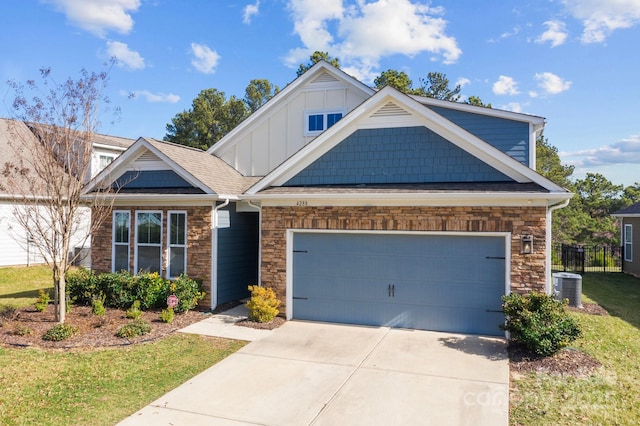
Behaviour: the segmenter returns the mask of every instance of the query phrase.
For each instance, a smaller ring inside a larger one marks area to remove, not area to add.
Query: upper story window
[[[343,117],[343,111],[323,111],[319,112],[313,111],[315,112],[309,112],[305,114],[306,119],[305,132],[305,136],[314,136],[324,131],[333,125]]]
[[[103,154],[99,155],[99,171],[100,171],[107,167],[115,158],[115,156],[107,155],[101,155]]]

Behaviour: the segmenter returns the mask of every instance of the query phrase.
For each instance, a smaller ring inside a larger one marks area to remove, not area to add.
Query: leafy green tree
[[[469,96],[469,97],[464,103],[471,105],[484,107],[488,108],[492,108],[492,104],[490,103],[485,104],[482,101],[479,97],[475,96],[471,95],[473,96]]]
[[[247,105],[250,113],[253,113],[280,91],[279,87],[273,85],[266,79],[252,79],[245,90],[245,96],[244,100]]]
[[[563,165],[558,154],[558,149],[554,146],[550,145],[547,139],[541,136],[536,141],[536,171],[545,177],[558,185],[570,190],[574,190],[571,178],[574,171],[574,166]]]
[[[635,182],[634,185],[629,186],[624,189],[622,199],[623,197],[624,204],[623,208],[630,205],[635,203],[640,202],[640,182]]]
[[[210,88],[201,91],[192,103],[192,108],[177,114],[166,127],[166,134],[163,140],[201,149],[207,149],[214,144],[233,129],[250,114],[247,105],[244,101],[233,96],[227,99],[224,92],[220,92],[216,89]]]
[[[598,173],[587,173],[584,179],[576,181],[576,191],[582,202],[583,209],[593,218],[608,218],[610,215],[624,206],[624,201],[622,200],[623,190],[623,185],[615,185],[604,176]]]
[[[297,75],[298,77],[305,73],[309,69],[314,65],[319,62],[323,60],[327,62],[337,68],[340,68],[340,62],[338,58],[333,58],[329,56],[328,52],[315,51],[310,57],[310,61],[306,64],[300,64],[297,71]]]
[[[420,78],[421,87],[416,90],[416,94],[418,94],[437,99],[457,102],[460,98],[461,85],[456,85],[452,90],[449,86],[450,82],[444,73],[438,72],[429,72],[426,79]]]
[[[414,92],[412,80],[409,77],[404,71],[399,71],[391,69],[382,72],[379,76],[374,79],[374,84],[377,89],[381,89],[386,86],[390,86],[402,92],[407,94],[411,94]]]

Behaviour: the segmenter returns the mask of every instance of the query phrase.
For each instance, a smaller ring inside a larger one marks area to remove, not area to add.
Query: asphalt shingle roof
[[[632,205],[618,211],[613,214],[617,215],[638,214],[640,214],[640,202],[639,202]]]

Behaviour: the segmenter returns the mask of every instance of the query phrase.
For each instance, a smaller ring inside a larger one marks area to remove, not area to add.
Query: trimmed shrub
[[[116,332],[116,336],[122,338],[131,338],[140,336],[149,333],[152,329],[151,325],[147,322],[141,319],[137,319],[132,322],[123,326]]]
[[[551,355],[580,337],[582,333],[578,323],[569,315],[565,308],[568,302],[565,298],[562,302],[556,300],[551,296],[541,293],[534,292],[526,296],[517,293],[513,293],[502,297],[506,323],[503,328],[510,332],[510,340],[522,344],[530,351],[541,356]]]
[[[78,330],[77,328],[67,324],[57,324],[47,331],[43,336],[43,340],[54,341],[61,341],[66,339],[74,335]]]
[[[166,282],[168,283],[162,302],[162,307],[166,306],[166,300],[169,295],[174,294],[178,297],[178,304],[174,307],[174,311],[177,313],[185,312],[195,308],[200,300],[204,298],[205,294],[202,290],[202,283],[192,279],[183,273],[176,280]]]
[[[166,308],[168,309],[163,310],[160,314],[160,318],[162,322],[167,323],[171,323],[174,319],[174,309],[171,307]]]
[[[92,302],[92,313],[97,316],[103,316],[106,314],[106,310],[104,306],[103,301],[100,299],[94,299]]]
[[[48,292],[46,292],[42,289],[41,288],[38,292],[39,295],[34,304],[35,309],[39,311],[40,312],[44,312],[46,309],[48,305],[50,300],[50,296]]]
[[[127,272],[107,273],[96,276],[92,271],[80,270],[69,274],[67,289],[69,297],[80,304],[91,305],[94,299],[101,299],[105,307],[124,309],[129,308],[135,301],[139,301],[141,310],[166,307],[166,298],[173,293],[179,298],[179,304],[174,308],[175,312],[185,312],[196,307],[199,301],[203,299],[205,294],[202,290],[202,283],[192,279],[184,274],[172,281],[161,277],[158,273],[132,275]]]
[[[130,319],[138,319],[140,318],[142,313],[140,309],[140,302],[136,300],[137,301],[134,301],[132,305],[126,312],[126,317]]]
[[[246,305],[249,311],[249,319],[258,322],[263,323],[272,321],[278,313],[278,308],[280,304],[280,301],[276,299],[275,293],[271,288],[254,285],[255,286],[248,286],[248,288],[251,293],[251,297]]]

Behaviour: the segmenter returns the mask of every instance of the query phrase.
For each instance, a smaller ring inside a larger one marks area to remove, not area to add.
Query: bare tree
[[[65,322],[66,302],[66,274],[80,253],[73,253],[74,247],[83,246],[95,230],[110,213],[113,202],[112,190],[109,186],[99,185],[101,189],[83,197],[83,189],[90,178],[92,161],[92,137],[99,124],[98,117],[100,110],[109,110],[108,101],[103,92],[107,79],[107,73],[90,73],[83,69],[76,80],[68,79],[62,84],[55,83],[48,69],[41,69],[41,84],[31,80],[24,84],[13,82],[9,83],[16,94],[12,105],[14,120],[10,122],[10,144],[13,152],[0,168],[3,190],[10,194],[15,205],[14,214],[17,222],[31,238],[32,243],[52,269],[54,292],[55,320],[61,323]]]

